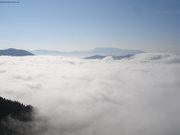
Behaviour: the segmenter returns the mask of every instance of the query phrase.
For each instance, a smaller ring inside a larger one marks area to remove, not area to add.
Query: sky
[[[0,49],[11,48],[18,48],[30,50],[41,49],[46,49],[66,51],[81,50],[87,50],[99,47],[110,47],[124,49],[132,49],[143,50],[149,52],[166,52],[180,54],[180,0],[15,0],[20,3],[4,3],[0,0]]]

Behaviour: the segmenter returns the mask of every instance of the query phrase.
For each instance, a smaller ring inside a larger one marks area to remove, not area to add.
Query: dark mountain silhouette
[[[12,48],[8,48],[10,49],[0,50],[0,55],[13,56],[30,56],[35,55],[25,50],[16,49]]]
[[[124,49],[110,48],[97,48],[87,51],[79,51],[65,52],[59,51],[49,50],[45,50],[43,49],[31,51],[33,53],[37,55],[64,55],[69,56],[67,55],[76,56],[81,56],[96,55],[110,55],[119,56],[133,54],[145,53],[144,51],[138,50],[128,50]]]
[[[102,59],[106,57],[107,56],[98,55],[94,55],[92,56],[86,57],[83,59]]]
[[[0,97],[0,135],[22,135],[26,132],[19,132],[21,131],[18,129],[22,129],[20,130],[23,131],[23,127],[20,127],[23,125],[24,127],[26,123],[32,121],[32,119],[33,107],[29,105],[24,105],[16,101],[7,100],[7,99]],[[17,127],[19,128],[16,128]]]
[[[115,60],[119,60],[125,58],[129,58],[135,55],[133,54],[129,54],[131,55],[118,56],[113,56],[109,55],[105,56],[99,55],[95,55],[87,57],[84,58],[86,59],[102,59],[108,56],[110,56]]]

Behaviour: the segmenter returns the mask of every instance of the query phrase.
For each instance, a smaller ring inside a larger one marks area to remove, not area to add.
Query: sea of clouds
[[[136,55],[128,59],[114,60],[110,57],[107,57],[101,60],[90,60],[74,58],[69,58],[58,56],[38,56],[16,57],[0,56],[0,96],[34,106],[36,111],[34,115],[35,121],[25,130],[33,130],[29,133],[32,135],[180,135],[180,57],[172,54],[145,53],[143,54]]]

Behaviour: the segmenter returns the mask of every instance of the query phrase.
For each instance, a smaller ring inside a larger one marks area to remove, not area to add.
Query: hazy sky
[[[180,54],[180,0],[19,0],[20,3],[14,4],[0,3],[0,49],[8,48],[11,47],[31,50],[43,48],[46,49],[54,49],[67,51],[76,50],[87,50],[96,47],[116,47],[122,49],[138,49],[152,52],[170,52]]]

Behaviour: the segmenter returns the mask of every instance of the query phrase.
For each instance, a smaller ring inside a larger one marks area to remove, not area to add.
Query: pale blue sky
[[[67,51],[78,50],[86,50],[98,47],[114,47],[122,49],[137,49],[152,52],[168,52],[180,54],[180,0],[19,0],[20,4],[10,4],[0,3],[0,49],[3,49],[11,47],[31,50],[38,49],[47,49]]]

